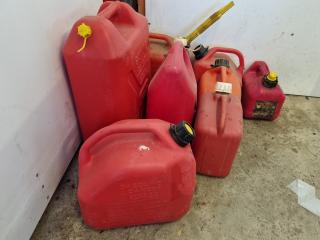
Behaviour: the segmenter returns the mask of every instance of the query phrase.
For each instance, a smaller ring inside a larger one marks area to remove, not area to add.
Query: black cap
[[[263,77],[263,81],[262,82],[264,87],[269,88],[273,88],[277,86],[278,82],[278,77],[276,73],[274,72],[270,72]]]
[[[195,137],[195,133],[194,130],[190,124],[185,121],[181,121],[181,122],[175,125],[176,124],[172,124],[169,129],[170,134],[177,144],[183,147],[190,143],[193,139]]]
[[[210,66],[214,68],[222,66],[229,68],[230,66],[230,65],[229,61],[225,59],[219,59],[221,58],[217,59],[216,59],[214,64]]]
[[[198,60],[205,56],[208,52],[209,47],[205,47],[201,44],[199,45],[193,49],[193,54],[195,55],[195,59]]]

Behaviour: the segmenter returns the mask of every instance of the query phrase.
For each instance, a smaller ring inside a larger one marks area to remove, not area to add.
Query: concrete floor
[[[304,239],[320,239],[320,218],[314,215],[298,205],[296,195],[288,189],[287,185],[297,178],[316,186],[320,198],[320,99],[303,97],[288,96],[280,119],[274,122],[258,121],[244,121],[244,139],[230,175],[224,179],[211,178],[203,176],[197,176],[197,187],[192,207],[187,215],[177,222],[103,231],[94,231],[83,225],[80,214],[76,196],[77,182],[77,163],[75,159],[66,173],[33,235],[32,239],[64,239],[85,240],[104,239],[108,240],[133,239],[141,240],[148,239],[211,239],[278,239]]]

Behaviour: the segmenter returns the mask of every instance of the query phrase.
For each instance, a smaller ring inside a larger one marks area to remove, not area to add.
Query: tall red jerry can
[[[234,74],[238,76],[235,76],[241,80],[242,78],[244,67],[244,59],[243,55],[239,50],[231,48],[219,47],[215,47],[210,49],[206,48],[202,45],[198,45],[193,51],[196,60],[193,64],[196,79],[199,81],[204,73],[208,70],[209,70],[214,66],[217,59],[220,59],[225,60],[229,62],[229,67]],[[228,54],[232,54],[237,56],[239,64],[238,67],[236,64]]]
[[[104,8],[97,16],[90,16],[79,19],[74,25],[64,46],[63,53],[65,61],[83,138],[86,139],[97,130],[119,120],[131,118],[137,118],[141,117],[143,99],[145,95],[147,86],[150,76],[150,61],[148,43],[148,25],[145,17],[135,12],[128,4],[119,2],[106,2],[103,4]]]
[[[79,175],[78,198],[84,223],[95,229],[106,229],[144,224],[168,222],[179,219],[189,210],[195,186],[195,160],[189,142],[193,139],[194,131],[186,121],[174,126],[164,121],[156,119],[132,119],[117,122],[98,131],[85,141],[79,153]]]
[[[147,99],[147,118],[155,118],[164,120],[173,123],[177,123],[183,120],[190,122],[192,122],[197,98],[197,85],[191,63],[187,52],[180,42],[176,42],[170,50],[167,57],[152,79],[148,88]]]
[[[273,120],[277,118],[280,114],[282,106],[285,100],[285,96],[281,88],[278,83],[278,75],[274,72],[270,72],[268,65],[262,61],[255,61],[249,68],[244,75],[243,80],[243,93],[242,97],[243,113],[245,118],[252,119]]]
[[[149,38],[150,57],[151,61],[151,76],[155,76],[154,75],[164,61],[169,51],[173,44],[173,38],[167,35],[163,34],[154,33],[150,33]]]
[[[196,161],[197,169],[198,173],[210,176],[220,177],[224,177],[228,175],[230,171],[242,138],[243,132],[243,126],[241,102],[240,98],[232,95],[226,95],[207,92],[199,97],[198,109],[195,124],[195,129],[197,136],[193,142],[192,147]]]

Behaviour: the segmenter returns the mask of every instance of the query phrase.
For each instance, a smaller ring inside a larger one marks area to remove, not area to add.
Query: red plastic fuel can
[[[224,177],[228,175],[230,171],[243,135],[243,126],[241,102],[240,98],[230,95],[218,94],[207,92],[200,96],[199,95],[198,109],[195,124],[195,129],[197,136],[191,145],[195,156],[198,173],[210,176],[220,177]]]
[[[149,46],[150,50],[151,66],[151,76],[155,76],[154,75],[157,71],[165,59],[168,54],[169,51],[173,44],[173,38],[167,35],[163,34],[154,33],[150,33],[149,36]]]
[[[64,46],[63,52],[71,86],[82,134],[84,139],[88,138],[92,134],[99,129],[119,120],[130,118],[139,118],[142,111],[142,105],[148,82],[150,78],[150,60],[148,42],[149,33],[147,21],[145,17],[135,12],[128,4],[120,2],[111,2],[107,1],[102,5],[101,10],[97,16],[93,16],[83,17],[75,23]]]
[[[285,100],[285,96],[278,83],[278,75],[274,72],[270,72],[268,66],[265,62],[261,61],[255,61],[249,68],[244,75],[243,80],[243,92],[242,99],[243,113],[245,118],[252,119],[274,120],[279,116],[282,106]]]
[[[147,99],[147,118],[158,118],[173,123],[177,123],[183,120],[190,122],[192,122],[197,98],[197,85],[191,63],[187,52],[180,42],[176,42],[170,50],[167,57],[152,79],[148,88]]]
[[[105,229],[144,224],[167,222],[176,220],[183,216],[189,209],[195,186],[195,160],[189,142],[193,139],[194,131],[186,121],[174,126],[164,121],[156,119],[134,119],[120,121],[98,131],[89,138],[82,146],[79,155],[79,175],[78,198],[84,223],[95,229]]]
[[[222,59],[227,60],[230,64],[229,66],[232,72],[241,80],[242,78],[244,66],[244,58],[241,52],[238,50],[232,48],[216,47],[209,49],[204,47],[203,45],[198,45],[193,51],[196,60],[193,64],[196,79],[199,81],[201,77],[207,70],[211,69],[217,59]],[[237,67],[228,54],[233,54],[237,56],[239,63]]]

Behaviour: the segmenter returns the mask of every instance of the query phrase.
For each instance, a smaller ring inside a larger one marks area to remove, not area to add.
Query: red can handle
[[[105,138],[105,137],[110,136],[114,134],[127,133],[144,133],[149,132],[153,133],[156,137],[157,138],[162,140],[168,149],[169,147],[173,145],[168,140],[165,135],[168,134],[169,130],[169,124],[168,127],[168,132],[163,132],[162,133],[160,129],[155,129],[150,126],[146,125],[142,126],[141,124],[141,126],[137,126],[134,128],[122,128],[121,130],[105,128],[99,130],[92,136],[86,140],[80,151],[80,156],[79,161],[83,164],[87,164],[91,161],[90,155],[90,151],[93,146],[97,144]],[[119,125],[118,127],[120,128],[123,126]]]
[[[150,33],[149,36],[150,39],[158,39],[163,41],[167,43],[165,44],[167,44],[169,48],[171,48],[173,44],[173,39],[167,35],[163,34],[155,33]]]
[[[217,100],[217,114],[219,110],[220,112],[220,118],[217,118],[217,132],[222,134],[225,128],[227,116],[227,107],[229,96],[223,95],[214,95],[215,98],[219,98]]]
[[[129,12],[131,8],[128,4],[124,3],[120,3],[112,1],[107,1],[103,3],[98,11],[98,16],[101,16],[107,19],[110,19],[118,14],[121,15],[129,17],[128,19],[128,23],[131,23],[132,25],[136,25],[136,23],[135,19],[130,16],[132,16]]]
[[[210,49],[207,55],[204,56],[203,59],[209,59],[214,56],[214,54],[218,53],[219,52],[224,53],[228,53],[233,54],[237,56],[239,61],[239,67],[238,65],[237,70],[242,74],[243,74],[244,66],[244,59],[243,55],[239,50],[231,48],[217,47],[213,47],[215,48]]]
[[[259,73],[263,75],[265,75],[269,73],[270,72],[269,69],[268,65],[263,61],[255,61],[249,68],[247,71],[255,71],[253,72]]]

